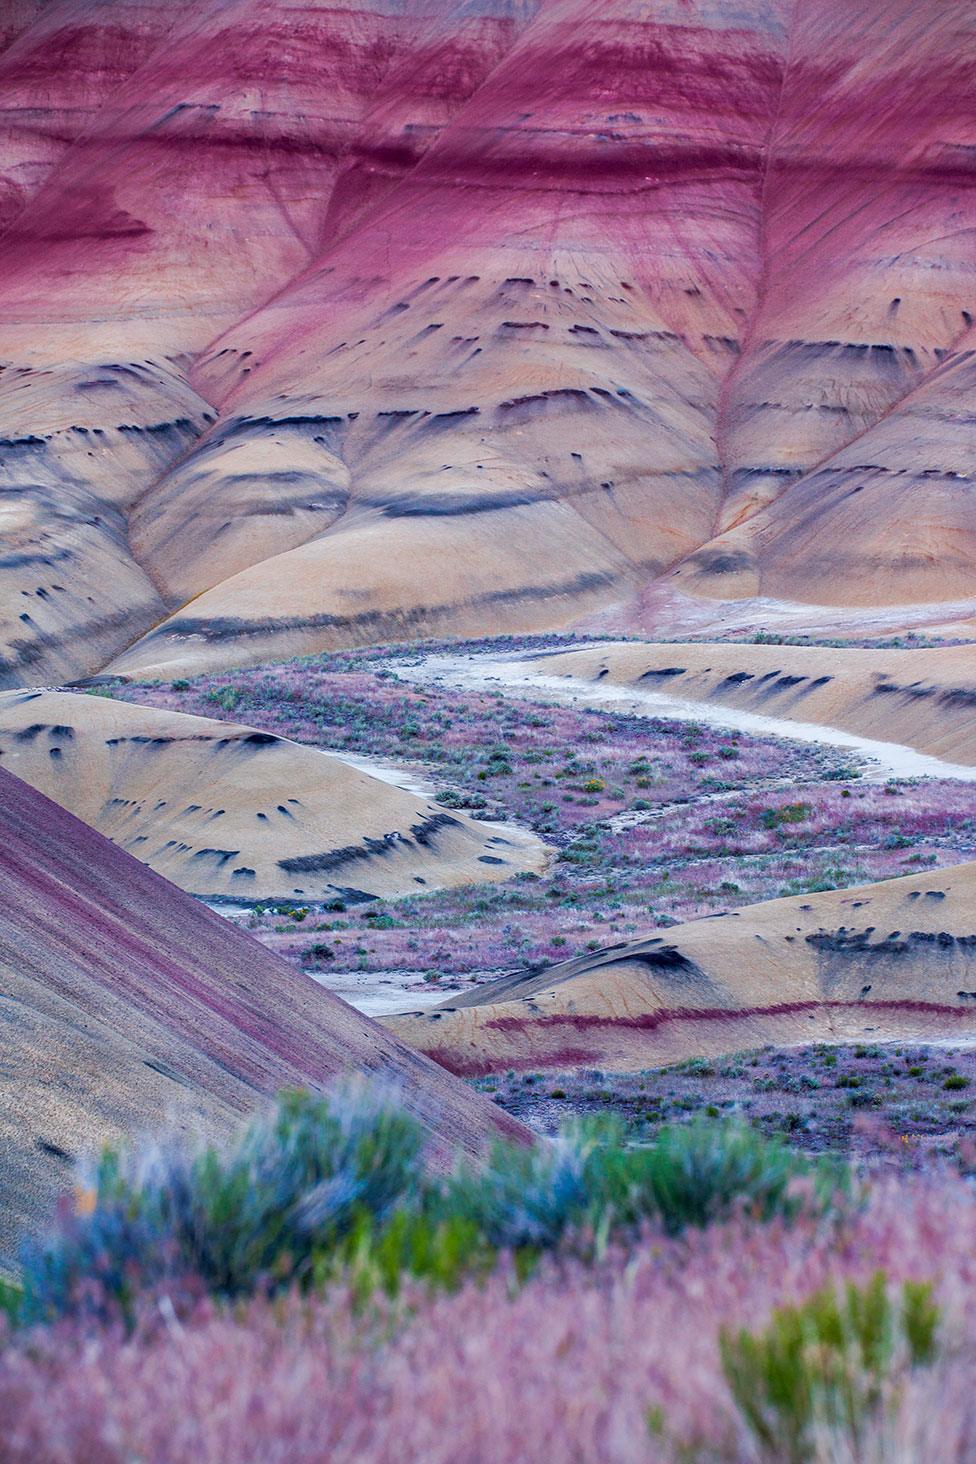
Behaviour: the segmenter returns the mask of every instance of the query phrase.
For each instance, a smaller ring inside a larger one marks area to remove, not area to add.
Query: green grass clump
[[[764,810],[761,816],[761,822],[764,828],[773,829],[786,824],[793,824],[805,821],[811,816],[812,807],[809,803],[796,802],[772,809]]]
[[[0,1275],[0,1317],[5,1317],[11,1321],[16,1321],[21,1310],[23,1298],[22,1287]]]
[[[722,1331],[720,1338],[722,1365],[734,1399],[764,1457],[786,1464],[803,1464],[814,1457],[814,1436],[818,1429],[847,1441],[852,1457],[860,1457],[859,1445],[865,1426],[884,1403],[886,1388],[899,1368],[922,1366],[934,1361],[939,1314],[929,1283],[905,1282],[899,1290],[891,1289],[883,1272],[878,1272],[866,1287],[825,1288],[800,1305],[779,1308],[761,1333]]]
[[[226,686],[210,689],[206,694],[206,700],[213,703],[225,711],[231,712],[237,709],[243,697],[243,692],[238,688]]]
[[[705,1226],[742,1208],[759,1220],[795,1215],[803,1206],[825,1209],[847,1184],[846,1171],[834,1162],[808,1160],[779,1139],[765,1137],[745,1124],[698,1119],[690,1123],[661,1129],[652,1148],[640,1150],[616,1150],[606,1156],[610,1198],[617,1211],[635,1221],[643,1214],[655,1214],[668,1232],[673,1235],[690,1226]]]

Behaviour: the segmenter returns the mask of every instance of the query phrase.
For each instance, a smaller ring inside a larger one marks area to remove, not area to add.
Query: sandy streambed
[[[539,652],[531,658],[504,659],[482,654],[426,657],[414,664],[396,666],[396,675],[413,682],[454,686],[470,690],[505,690],[507,694],[533,700],[705,724],[758,737],[774,737],[848,750],[868,778],[931,778],[976,781],[976,767],[931,756],[912,747],[863,736],[829,725],[774,716],[715,703],[675,697],[664,692],[603,681],[590,681],[568,674],[552,675],[539,668]],[[594,643],[592,650],[608,648],[615,643]]]

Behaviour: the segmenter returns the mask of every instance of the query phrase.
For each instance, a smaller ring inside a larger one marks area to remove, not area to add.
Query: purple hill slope
[[[72,1181],[73,1162],[104,1142],[168,1129],[218,1138],[284,1085],[324,1085],[344,1074],[367,1073],[397,1084],[408,1107],[434,1132],[444,1149],[456,1145],[473,1152],[501,1133],[527,1138],[526,1130],[462,1084],[27,785],[0,768],[0,1258],[10,1255],[19,1235],[50,1213],[56,1194]]]

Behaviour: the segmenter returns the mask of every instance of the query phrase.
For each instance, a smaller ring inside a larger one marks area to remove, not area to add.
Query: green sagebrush
[[[80,1207],[64,1206],[52,1234],[25,1247],[20,1317],[33,1322],[88,1308],[130,1315],[140,1295],[190,1279],[211,1294],[227,1298],[296,1286],[315,1287],[342,1273],[362,1292],[379,1287],[393,1293],[407,1275],[438,1286],[454,1286],[464,1274],[486,1270],[501,1251],[513,1253],[520,1273],[572,1235],[577,1253],[597,1254],[612,1235],[632,1233],[649,1221],[672,1234],[722,1218],[742,1206],[759,1219],[792,1214],[802,1205],[827,1205],[843,1174],[811,1162],[740,1124],[700,1122],[662,1131],[651,1148],[627,1148],[621,1125],[610,1119],[571,1124],[557,1139],[526,1147],[498,1142],[482,1162],[465,1159],[447,1176],[430,1172],[426,1132],[390,1092],[362,1085],[321,1096],[288,1092],[228,1150],[164,1148],[102,1155]]]
[[[930,1284],[907,1281],[898,1290],[890,1287],[883,1272],[877,1272],[867,1286],[822,1289],[800,1305],[779,1308],[761,1333],[723,1331],[720,1336],[722,1366],[735,1402],[765,1457],[788,1464],[803,1464],[813,1457],[816,1429],[842,1436],[855,1451],[866,1422],[887,1402],[886,1389],[899,1368],[924,1366],[934,1360],[939,1315]]]

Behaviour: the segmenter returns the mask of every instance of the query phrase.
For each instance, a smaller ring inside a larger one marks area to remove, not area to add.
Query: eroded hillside
[[[0,239],[3,680],[11,686],[84,676],[110,663],[125,671],[209,670],[319,648],[441,633],[549,629],[583,619],[660,634],[718,614],[728,601],[760,623],[772,604],[850,624],[882,608],[898,624],[972,618],[976,592],[972,493],[972,188],[974,20],[966,7],[891,1],[864,9],[826,1],[414,0],[402,5],[188,0],[161,13],[138,3],[20,7],[0,63],[7,99],[0,123],[5,229]]]

